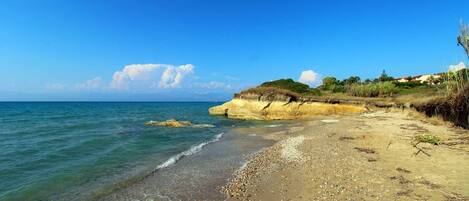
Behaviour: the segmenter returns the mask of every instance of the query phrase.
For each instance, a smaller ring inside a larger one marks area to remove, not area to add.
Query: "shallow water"
[[[237,121],[207,115],[207,109],[218,103],[0,103],[0,200],[76,200],[105,199],[150,198],[158,200],[172,198],[183,200],[190,199],[216,200],[222,198],[215,186],[221,186],[243,162],[245,156],[271,144],[271,141],[265,140],[256,135],[247,135],[233,131],[233,127],[260,128],[259,132],[268,132],[283,128],[276,122]],[[214,124],[214,128],[169,128],[145,126],[144,122],[152,120],[160,121],[172,118],[191,121],[198,124]]]

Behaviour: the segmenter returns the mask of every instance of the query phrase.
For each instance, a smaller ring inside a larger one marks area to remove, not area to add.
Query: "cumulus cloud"
[[[466,68],[466,66],[463,62],[459,62],[461,63],[454,65],[450,65],[448,68],[449,71],[451,72],[455,72]]]
[[[185,64],[187,65],[182,65],[178,67],[170,66],[168,66],[161,77],[161,79],[159,83],[159,86],[163,88],[174,88],[179,87],[182,81],[186,75],[193,73],[194,66],[191,64]]]
[[[187,75],[192,74],[194,70],[194,66],[190,64],[181,65],[177,67],[167,64],[132,64],[126,66],[121,70],[114,73],[110,87],[114,89],[129,89],[133,82],[144,81],[148,82],[153,83],[150,87],[163,88],[175,88],[180,87],[183,81]]]
[[[299,82],[310,85],[310,86],[315,85],[319,83],[319,74],[315,72],[312,70],[305,70],[304,72],[303,70],[298,80]]]
[[[101,87],[102,80],[101,77],[95,77],[95,78],[88,80],[82,83],[79,83],[75,84],[75,89],[80,90],[93,90],[97,89]]]

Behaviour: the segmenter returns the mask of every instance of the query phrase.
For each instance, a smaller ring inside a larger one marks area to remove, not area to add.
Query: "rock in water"
[[[144,124],[146,125],[153,126],[157,126],[174,127],[183,127],[192,126],[192,123],[189,121],[178,121],[174,119],[168,119],[170,120],[162,121],[149,121]]]

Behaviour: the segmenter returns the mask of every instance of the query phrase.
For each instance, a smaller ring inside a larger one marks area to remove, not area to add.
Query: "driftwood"
[[[414,152],[414,156],[417,156],[420,152],[423,153],[429,157],[431,157],[431,155],[423,150],[423,149],[417,146],[420,142],[419,142],[415,144],[413,144],[413,148],[414,147],[418,150],[415,154]]]

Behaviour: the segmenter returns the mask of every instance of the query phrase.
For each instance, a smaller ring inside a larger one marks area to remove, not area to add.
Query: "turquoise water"
[[[234,121],[221,117],[216,117],[207,115],[207,109],[218,103],[57,103],[28,103],[0,103],[0,200],[76,200],[89,199],[92,195],[103,194],[120,186],[125,186],[152,172],[171,158],[197,145],[216,140],[224,133],[232,127],[242,125],[248,125],[248,122]],[[172,118],[191,121],[200,124],[214,124],[214,128],[169,128],[145,126],[144,122],[152,120],[160,121]]]

